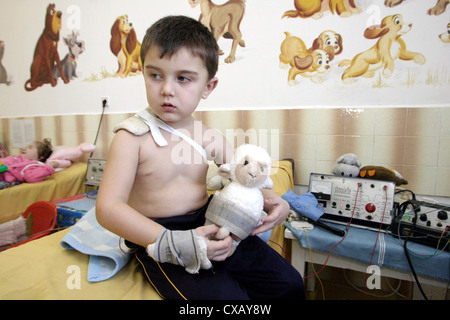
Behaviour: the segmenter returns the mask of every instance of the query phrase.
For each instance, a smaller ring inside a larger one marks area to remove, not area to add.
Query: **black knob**
[[[448,217],[448,215],[446,211],[442,210],[440,210],[437,215],[438,219],[442,220],[446,220]]]
[[[425,214],[421,214],[419,217],[420,220],[425,222],[426,220],[427,222],[427,215]]]

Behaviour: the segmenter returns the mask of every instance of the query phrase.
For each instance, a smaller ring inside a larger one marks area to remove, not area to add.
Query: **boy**
[[[209,201],[206,190],[207,158],[219,164],[226,163],[231,159],[232,151],[223,136],[214,131],[214,139],[208,140],[204,138],[209,129],[201,125],[198,135],[199,125],[192,116],[200,100],[207,98],[217,85],[218,49],[216,41],[208,29],[196,20],[181,16],[170,16],[157,21],[147,32],[142,43],[141,58],[149,108],[126,120],[115,129],[117,133],[112,142],[106,168],[99,191],[96,210],[98,222],[109,230],[127,240],[129,246],[137,245],[136,257],[142,265],[149,280],[161,296],[170,299],[238,299],[261,298],[304,298],[302,278],[295,269],[258,237],[251,236],[241,242],[234,253],[230,255],[233,244],[231,236],[221,240],[209,240],[208,236],[217,233],[218,227],[214,225],[204,226],[204,214]],[[261,233],[273,228],[286,218],[290,206],[271,190],[265,190],[265,208],[269,214],[260,221],[264,222],[255,230],[254,234]],[[145,248],[153,244],[161,249],[162,255],[152,260]],[[204,268],[205,255],[212,263],[213,267],[209,269]],[[183,153],[182,160],[180,150],[193,150]],[[190,266],[193,271],[186,272]]]

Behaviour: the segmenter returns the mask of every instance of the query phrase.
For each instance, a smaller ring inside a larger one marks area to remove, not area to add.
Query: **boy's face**
[[[200,99],[206,99],[216,86],[218,81],[216,77],[208,81],[208,73],[204,63],[199,57],[193,55],[187,50],[183,48],[170,57],[166,56],[160,59],[160,52],[159,48],[152,48],[147,51],[144,62],[144,76],[147,98],[150,107],[157,116],[167,123],[175,127],[181,127],[191,122],[191,115],[197,107]]]

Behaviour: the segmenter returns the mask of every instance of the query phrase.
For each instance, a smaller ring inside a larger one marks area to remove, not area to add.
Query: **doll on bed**
[[[49,175],[53,174],[55,166],[52,162],[46,164],[45,162],[52,152],[52,147],[50,139],[45,139],[42,141],[35,141],[30,143],[23,149],[21,154],[0,158],[0,161],[5,171],[0,172],[0,190],[23,182],[34,183],[43,181]]]

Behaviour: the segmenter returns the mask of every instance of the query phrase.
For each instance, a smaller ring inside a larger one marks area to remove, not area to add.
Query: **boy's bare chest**
[[[182,177],[189,179],[197,180],[203,178],[203,173],[207,168],[207,164],[200,153],[195,150],[190,144],[180,139],[173,139],[167,139],[169,145],[160,147],[150,141],[149,142],[148,148],[142,150],[140,156],[138,169],[136,178],[140,177],[145,178],[152,177],[153,181],[157,182],[166,183]]]

